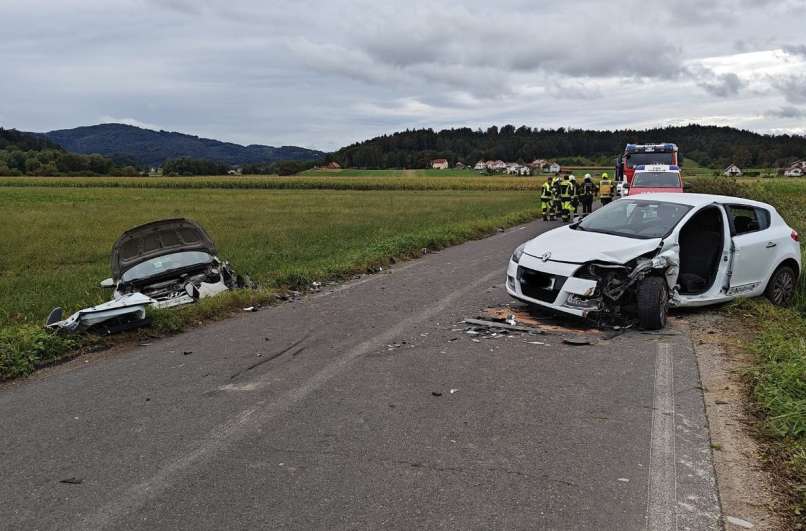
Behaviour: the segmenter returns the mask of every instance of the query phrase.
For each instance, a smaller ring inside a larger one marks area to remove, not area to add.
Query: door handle
[[[768,242],[768,245],[767,243],[766,248],[772,248],[777,246],[777,244],[773,242]]]

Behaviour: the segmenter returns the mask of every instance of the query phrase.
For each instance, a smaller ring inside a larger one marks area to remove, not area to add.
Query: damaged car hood
[[[661,242],[661,238],[639,239],[594,232],[588,232],[572,229],[568,226],[563,226],[540,235],[528,242],[524,250],[525,254],[539,259],[580,264],[591,261],[602,261],[622,264],[657,248]]]
[[[118,281],[126,271],[139,264],[152,259],[169,254],[186,251],[203,251],[213,256],[217,254],[214,243],[204,229],[194,221],[183,218],[176,218],[157,221],[138,226],[126,231],[116,242],[113,246],[110,263],[114,281]]]

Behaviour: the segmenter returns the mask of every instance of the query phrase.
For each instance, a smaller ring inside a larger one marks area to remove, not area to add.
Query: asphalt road
[[[503,288],[506,260],[515,246],[548,227],[538,222],[452,248],[321,293],[137,347],[78,360],[0,388],[0,527],[7,529],[130,529],[345,528],[718,529],[719,511],[699,377],[690,341],[680,321],[660,336],[631,332],[593,345],[575,346],[562,343],[562,334],[488,339],[467,335],[458,323],[491,305],[511,303]]]

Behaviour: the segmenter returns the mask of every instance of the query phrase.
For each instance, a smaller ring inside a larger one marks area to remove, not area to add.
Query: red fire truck
[[[632,185],[632,181],[635,171],[635,166],[658,164],[679,166],[677,145],[672,143],[664,143],[660,144],[627,144],[623,156],[616,159],[616,181],[626,181],[627,185]]]

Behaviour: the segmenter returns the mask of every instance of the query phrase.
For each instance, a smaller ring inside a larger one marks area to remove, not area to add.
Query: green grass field
[[[769,460],[786,477],[793,502],[791,508],[793,520],[802,520],[806,514],[806,411],[806,275],[801,273],[800,284],[793,308],[776,308],[762,299],[746,300],[732,306],[729,311],[735,317],[742,321],[747,330],[754,330],[755,338],[748,346],[754,356],[754,365],[747,370],[752,396],[763,418],[762,428],[766,435],[770,452]],[[696,191],[739,195],[767,202],[774,205],[788,223],[799,232],[802,241],[806,232],[806,179],[741,179],[737,181],[726,179],[701,178],[694,181]]]
[[[110,293],[97,287],[98,281],[109,276],[109,255],[112,244],[123,230],[148,221],[169,217],[191,217],[207,228],[216,242],[221,257],[230,261],[238,272],[249,274],[263,289],[231,294],[177,311],[157,312],[157,329],[177,329],[190,322],[250,302],[268,299],[272,288],[305,286],[313,281],[339,278],[386,264],[391,257],[415,256],[423,247],[437,248],[470,239],[539,215],[535,193],[512,190],[465,190],[391,191],[182,188],[126,188],[46,186],[0,187],[0,295],[0,377],[27,373],[43,360],[75,347],[41,331],[41,323],[52,306],[63,306],[68,312],[107,300]]]

